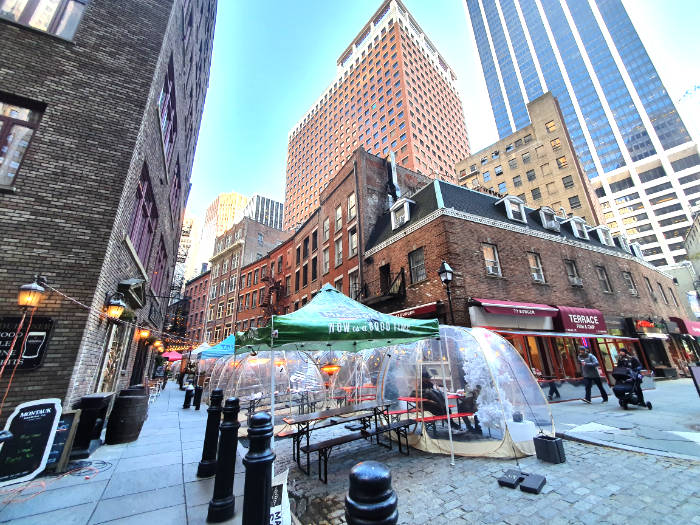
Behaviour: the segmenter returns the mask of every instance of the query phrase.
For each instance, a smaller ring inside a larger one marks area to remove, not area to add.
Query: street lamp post
[[[443,260],[441,265],[438,271],[441,281],[446,285],[449,308],[452,325],[455,325],[454,315],[453,310],[451,298],[450,284],[453,278],[453,271],[447,262]]]

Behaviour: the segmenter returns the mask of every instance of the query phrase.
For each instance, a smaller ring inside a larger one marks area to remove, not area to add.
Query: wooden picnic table
[[[370,427],[372,417],[375,421],[375,426],[378,426],[378,418],[380,414],[384,413],[391,402],[382,402],[371,401],[310,413],[284,417],[283,421],[287,424],[296,426],[296,430],[292,435],[293,456],[301,470],[308,475],[310,471],[310,455],[308,451],[310,444],[310,433],[314,430],[359,420],[363,429]],[[307,466],[305,471],[301,464],[301,441],[305,438],[306,442],[306,462]],[[312,427],[311,423],[326,422],[322,427]],[[351,417],[341,417],[347,415]]]

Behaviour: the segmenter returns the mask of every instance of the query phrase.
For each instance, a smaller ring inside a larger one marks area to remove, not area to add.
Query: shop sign
[[[664,333],[664,326],[660,323],[647,319],[635,319],[635,331],[640,334],[653,334]]]
[[[15,344],[7,366],[14,368],[17,364],[17,370],[31,370],[40,366],[45,355],[54,320],[47,317],[33,317],[29,325],[29,317],[26,318],[21,329],[17,332],[21,319],[20,317],[2,317],[0,321],[0,362],[4,362],[13,340],[16,336]]]
[[[522,303],[507,301],[474,298],[478,305],[482,307],[487,313],[493,314],[532,317],[554,317],[557,313],[557,309],[544,304],[528,303]]]
[[[603,316],[600,311],[593,309],[566,307],[559,307],[560,315],[559,319],[565,332],[602,334],[607,334],[607,327]]]
[[[437,302],[422,305],[391,313],[390,315],[407,318],[412,318],[416,316],[428,314],[433,313],[437,311]]]

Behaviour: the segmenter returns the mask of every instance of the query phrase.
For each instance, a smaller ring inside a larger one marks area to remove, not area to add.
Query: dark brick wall
[[[0,39],[3,43],[3,66],[0,70],[0,92],[24,97],[46,105],[46,110],[15,181],[15,192],[0,194],[0,230],[6,242],[0,258],[0,315],[16,315],[16,289],[35,273],[45,274],[52,286],[98,311],[121,279],[143,277],[124,240],[131,221],[135,188],[145,161],[148,165],[160,216],[152,251],[156,250],[162,233],[169,257],[168,276],[172,276],[194,149],[207,84],[216,4],[215,0],[193,0],[195,23],[188,47],[184,49],[182,34],[182,0],[116,1],[96,0],[89,4],[72,43],[0,20]],[[42,368],[16,376],[3,413],[7,415],[16,403],[40,397],[61,397],[65,405],[94,389],[107,334],[107,322],[54,292],[41,305],[36,314],[53,317],[56,324]],[[156,105],[171,54],[175,69],[178,121],[178,137],[171,166],[165,166]],[[148,315],[157,299],[149,298],[145,307],[137,311],[134,322],[150,324],[160,330],[167,300],[161,299],[154,311],[162,308],[161,315]],[[179,209],[170,210],[170,187],[178,154],[180,159],[183,194]],[[119,386],[127,385],[136,351],[132,348]],[[199,55],[200,42],[204,51],[194,60],[193,71],[188,75],[184,57]],[[156,259],[152,254],[143,264],[149,277]],[[5,390],[7,374],[0,383],[0,389]],[[169,281],[162,289],[169,290]]]

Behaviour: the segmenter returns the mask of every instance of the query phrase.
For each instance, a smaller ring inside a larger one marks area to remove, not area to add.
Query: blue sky
[[[288,133],[335,77],[337,59],[379,6],[382,0],[219,0],[210,80],[194,163],[188,211],[199,215],[220,192],[237,191],[247,195],[258,193],[283,201]],[[475,152],[498,139],[481,69],[462,0],[402,0],[458,76],[471,148]],[[695,0],[622,0],[674,102],[686,91],[700,85],[700,10]],[[679,106],[681,114],[696,140],[700,139],[700,91],[699,87],[693,96],[686,96]]]

